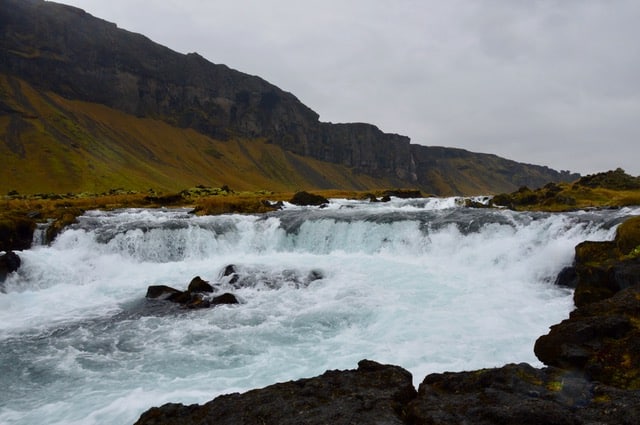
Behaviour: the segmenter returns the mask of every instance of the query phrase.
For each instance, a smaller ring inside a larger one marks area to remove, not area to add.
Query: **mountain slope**
[[[538,186],[547,182],[574,179],[578,176],[537,166],[516,163],[495,156],[445,148],[431,148],[410,144],[409,137],[384,133],[371,124],[333,124],[319,122],[318,115],[292,95],[259,78],[211,63],[196,54],[182,55],[72,7],[39,0],[0,0],[0,73],[2,80],[0,95],[0,149],[7,165],[1,173],[0,190],[37,191],[103,190],[112,187],[136,188],[147,187],[174,189],[204,182],[223,182],[238,187],[279,189],[314,188],[356,188],[394,186],[409,186],[440,194],[466,194],[510,191],[524,184]]]
[[[52,93],[44,95],[25,82],[11,77],[0,77],[1,108],[6,112],[0,116],[0,135],[5,143],[0,143],[0,155],[7,166],[0,168],[0,191],[16,190],[22,193],[47,192],[97,192],[120,187],[137,190],[156,189],[174,191],[201,184],[217,187],[225,184],[237,190],[293,190],[299,188],[323,189],[343,186],[354,189],[398,186],[402,181],[377,179],[363,174],[355,174],[345,167],[296,155],[262,139],[243,139],[220,141],[191,129],[178,128],[156,119],[138,117],[98,104],[66,99]],[[8,105],[6,99],[14,100]]]

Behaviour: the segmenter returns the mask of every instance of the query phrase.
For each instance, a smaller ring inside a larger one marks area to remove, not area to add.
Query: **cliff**
[[[103,115],[117,112],[129,116],[128,121],[153,120],[180,131],[191,130],[208,138],[207,143],[262,140],[298,157],[338,165],[353,175],[366,175],[377,181],[379,187],[390,184],[415,187],[442,195],[499,192],[513,190],[522,185],[539,186],[551,181],[573,180],[579,176],[557,172],[545,167],[515,163],[495,156],[445,148],[431,148],[410,144],[409,137],[384,133],[370,123],[334,124],[320,122],[316,113],[304,105],[293,95],[263,80],[208,61],[196,53],[180,54],[155,43],[143,36],[120,29],[114,24],[96,18],[77,8],[39,0],[0,0],[0,74],[4,76],[3,88],[0,92],[0,133],[5,151],[12,153],[12,168],[34,168],[30,161],[38,151],[29,143],[51,143],[57,161],[79,174],[91,174],[87,167],[98,155],[89,149],[81,155],[84,160],[72,161],[64,157],[65,147],[81,145],[76,139],[84,139],[92,147],[95,143],[130,145],[133,137],[120,121],[105,122]],[[166,164],[170,155],[153,148],[135,145],[125,168],[144,174],[144,169],[157,169],[158,162]],[[348,180],[329,178],[322,182],[315,175],[312,180],[302,179],[303,184],[316,187],[355,188]],[[175,132],[172,139],[159,135],[158,142],[165,148],[184,149],[186,133]],[[86,120],[64,107],[63,102],[73,102],[82,111],[91,109],[97,114]],[[30,188],[20,185],[25,176],[16,173],[5,176],[14,182],[9,189]],[[176,164],[180,171],[167,172],[169,181],[189,167]],[[114,176],[110,173],[102,183],[109,184]],[[49,105],[52,112],[42,111],[42,103]],[[164,185],[152,177],[147,183]],[[108,109],[97,113],[94,104]],[[64,179],[68,176],[60,172],[53,177]],[[42,182],[46,186],[48,175],[44,172]],[[119,158],[110,158],[117,168]],[[295,160],[286,162],[295,169]],[[269,184],[272,176],[263,176]]]

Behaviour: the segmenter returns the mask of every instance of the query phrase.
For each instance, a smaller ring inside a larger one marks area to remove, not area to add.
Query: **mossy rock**
[[[541,337],[536,342],[534,350],[537,357],[547,365],[572,370],[578,370],[586,374],[588,378],[616,387],[632,390],[640,390],[640,287],[635,285],[617,292],[614,296],[599,302],[580,307],[571,314],[569,319],[551,327],[549,334]]]
[[[310,193],[305,191],[301,191],[294,194],[293,198],[290,201],[292,204],[302,206],[318,206],[330,203],[326,198],[320,195]]]
[[[615,241],[618,249],[622,255],[630,254],[634,249],[640,245],[640,216],[639,216],[628,219],[619,226],[617,230]]]
[[[597,187],[614,190],[629,190],[640,189],[640,178],[628,175],[623,169],[619,168],[618,169],[601,173],[594,174],[583,177],[576,182],[576,185],[581,186],[585,186],[595,188]]]
[[[599,242],[587,241],[575,246],[575,268],[577,275],[577,283],[574,294],[574,302],[577,307],[581,307],[591,303],[597,302],[611,297],[621,290],[640,283],[640,257],[635,254],[640,254],[640,217],[629,218],[619,226],[614,241],[603,241]]]
[[[513,208],[514,206],[514,202],[512,196],[508,194],[504,193],[502,193],[494,196],[491,201],[491,205],[500,206],[509,208]]]
[[[52,242],[57,236],[59,234],[68,226],[76,222],[77,217],[84,214],[84,210],[79,208],[71,207],[73,208],[63,208],[59,210],[56,214],[56,218],[51,225],[47,228],[46,237],[46,242]]]
[[[37,226],[35,221],[29,217],[15,216],[8,217],[0,218],[0,251],[24,250],[30,248],[32,241],[34,232]]]
[[[579,244],[575,247],[575,260],[577,265],[581,265],[602,266],[611,261],[618,259],[620,252],[618,249],[617,243],[613,241],[586,241]]]

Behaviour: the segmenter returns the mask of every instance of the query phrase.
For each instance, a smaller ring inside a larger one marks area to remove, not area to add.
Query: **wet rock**
[[[574,289],[576,288],[578,282],[578,278],[575,266],[569,266],[562,269],[559,273],[554,283],[555,285],[560,286],[566,287]]]
[[[14,217],[0,217],[0,251],[25,250],[30,248],[34,233],[37,225],[35,221],[27,217],[16,216]]]
[[[209,293],[214,291],[213,286],[208,282],[204,280],[199,276],[195,276],[190,282],[187,290],[189,292],[205,292]]]
[[[312,194],[305,191],[301,191],[294,194],[293,198],[290,201],[291,204],[302,206],[319,206],[324,205],[330,202],[324,197],[320,195]]]
[[[574,304],[579,307],[608,298],[623,289],[640,284],[640,217],[634,217],[625,221],[618,227],[615,239],[611,241],[595,242],[587,241],[575,246],[575,265],[577,277],[577,282],[574,294]]]
[[[279,201],[275,202],[267,200],[262,200],[261,203],[263,206],[270,210],[279,210],[283,208],[285,204],[281,201]]]
[[[405,199],[418,198],[422,198],[423,196],[421,191],[416,189],[396,189],[394,190],[386,190],[383,194],[384,197],[395,197]]]
[[[10,251],[0,256],[0,282],[4,282],[8,274],[14,272],[18,270],[21,264],[21,258],[15,253]]]
[[[222,273],[223,278],[224,277],[229,276],[233,274],[237,273],[236,266],[232,264],[230,264],[225,267]]]
[[[614,296],[599,302],[583,306],[572,312],[569,318],[551,327],[550,332],[536,341],[534,349],[536,356],[543,362],[548,365],[582,372],[589,378],[609,385],[627,389],[640,390],[640,306],[640,284],[618,292]]]
[[[237,299],[232,293],[227,293],[212,298],[204,294],[214,292],[214,287],[197,275],[191,281],[186,291],[181,291],[172,287],[164,285],[150,285],[147,290],[146,298],[151,299],[163,300],[178,304],[182,307],[192,309],[208,308],[215,305],[226,304],[239,304]]]
[[[512,364],[499,368],[468,372],[433,374],[427,376],[419,387],[417,396],[407,407],[407,424],[507,424],[530,425],[547,424],[618,423],[632,424],[640,420],[640,392],[623,391],[587,380],[582,375],[555,368],[536,369],[527,364]]]
[[[324,278],[324,274],[319,270],[311,270],[307,276],[306,282],[309,283],[314,281],[319,280]]]
[[[147,288],[146,298],[153,299],[162,299],[160,300],[168,299],[182,293],[183,292],[174,288],[164,285],[152,285]]]
[[[238,273],[236,266],[232,264],[230,264],[225,267],[221,274],[220,279],[225,281],[227,283],[232,285],[236,284],[239,280],[240,279],[240,275]]]
[[[238,304],[239,302],[235,296],[236,295],[234,295],[230,293],[225,293],[221,295],[214,297],[210,300],[212,305],[227,304]]]
[[[186,292],[189,296],[188,300],[182,303],[184,307],[191,309],[195,309],[208,308],[212,306],[213,304],[209,299],[205,298],[202,294],[198,293],[194,293]]]
[[[640,246],[640,215],[626,220],[618,227],[615,240],[617,248],[622,254],[626,255],[632,252],[636,248]]]
[[[574,425],[586,423],[617,424],[636,424],[640,419],[640,392],[623,390],[587,379],[582,374],[551,367],[538,370],[527,364],[511,364],[498,368],[466,372],[434,374],[428,375],[421,384],[417,393],[411,383],[411,374],[403,368],[362,360],[357,370],[329,371],[317,377],[277,384],[240,394],[223,395],[203,405],[186,405],[172,403],[150,409],[141,415],[136,425],[167,424],[201,425],[212,424],[394,424],[511,424],[516,425],[561,424]]]
[[[200,424],[232,425],[255,424],[307,425],[320,424],[403,424],[404,407],[415,395],[411,374],[398,366],[384,365],[363,359],[358,365],[358,369],[343,371],[328,371],[317,377],[275,384],[267,387],[242,394],[223,395],[203,405],[167,404],[163,406],[151,409],[143,413],[136,425],[166,424],[179,424],[183,425]]]

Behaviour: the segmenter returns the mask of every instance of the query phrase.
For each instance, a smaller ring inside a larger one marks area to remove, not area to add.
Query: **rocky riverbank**
[[[355,370],[329,371],[317,377],[277,384],[245,393],[220,396],[203,405],[168,404],[150,409],[139,418],[135,425],[201,424],[463,424],[580,424],[585,423],[630,424],[640,423],[640,278],[640,216],[628,220],[619,227],[615,240],[610,242],[586,242],[577,246],[574,266],[561,274],[576,286],[575,301],[577,308],[568,319],[552,327],[549,334],[538,338],[534,353],[549,367],[535,368],[527,364],[511,364],[498,368],[466,372],[433,374],[426,376],[417,391],[413,388],[411,374],[400,367],[362,360]]]

